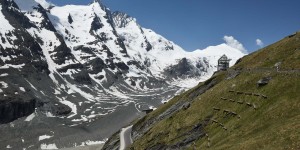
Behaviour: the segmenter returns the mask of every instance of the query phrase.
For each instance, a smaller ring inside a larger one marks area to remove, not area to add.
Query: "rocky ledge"
[[[0,124],[7,123],[8,123],[21,117],[27,116],[34,112],[36,104],[36,100],[33,98],[25,98],[27,99],[17,98],[7,97],[4,99],[2,99],[3,97],[1,98],[0,103]]]

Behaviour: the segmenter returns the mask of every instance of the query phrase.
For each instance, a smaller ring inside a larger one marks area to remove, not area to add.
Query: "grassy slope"
[[[202,95],[196,97],[190,108],[186,110],[182,110],[174,114],[171,118],[167,118],[157,123],[141,138],[135,141],[131,148],[138,149],[145,149],[160,143],[171,145],[183,139],[182,135],[186,132],[191,130],[197,124],[209,116],[220,123],[224,124],[227,130],[222,129],[218,124],[210,122],[205,128],[208,137],[198,139],[189,148],[206,149],[210,145],[209,149],[247,149],[251,150],[256,149],[300,149],[300,73],[279,73],[275,71],[252,72],[244,71],[234,79],[226,80],[227,72],[221,72],[215,75],[221,82]],[[273,68],[274,64],[278,62],[282,62],[281,69],[300,69],[300,32],[292,37],[287,37],[279,42],[265,48],[243,58],[241,62],[232,68]],[[140,124],[146,120],[156,116],[178,101],[183,100],[195,92],[196,87],[181,95],[176,97],[172,101],[150,114],[143,120],[137,123]],[[258,88],[256,84],[260,78],[270,76],[273,78],[268,85]],[[259,93],[267,96],[267,99],[257,96],[233,93],[228,91],[230,90],[255,93]],[[237,113],[239,116],[226,116],[222,110],[227,110]],[[222,97],[235,100],[236,102],[227,101],[219,99]],[[247,106],[246,103],[250,103],[255,105],[257,109]],[[220,108],[220,111],[216,111],[212,108]],[[243,102],[243,104],[236,103],[238,101]]]

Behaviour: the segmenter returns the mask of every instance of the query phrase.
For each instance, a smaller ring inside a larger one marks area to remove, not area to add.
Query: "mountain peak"
[[[35,0],[36,2],[40,4],[43,8],[47,9],[51,7],[56,6],[54,4],[45,0]]]
[[[90,3],[90,5],[96,3],[97,3],[101,4],[101,0],[92,0]]]

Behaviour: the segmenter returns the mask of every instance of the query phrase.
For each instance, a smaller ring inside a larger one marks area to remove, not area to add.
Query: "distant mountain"
[[[226,71],[220,71],[215,73],[211,78],[189,90],[175,97],[166,104],[132,123],[131,139],[133,140],[133,144],[127,149],[138,149],[153,150],[170,149],[174,150],[189,149],[223,149],[238,150],[242,149],[246,150],[261,149],[300,149],[300,144],[299,128],[300,122],[300,111],[299,107],[300,101],[300,94],[298,90],[300,86],[300,32],[297,32],[271,45],[259,50],[240,59],[238,63]],[[107,141],[103,149],[114,149],[120,147],[120,137],[117,132]]]
[[[67,146],[87,140],[102,140],[128,122],[137,117],[140,111],[148,107],[156,107],[173,96],[177,91],[191,87],[209,78],[216,69],[216,61],[221,55],[225,54],[232,58],[234,62],[246,54],[226,44],[210,47],[204,50],[197,50],[193,52],[187,52],[177,45],[151,30],[141,27],[133,17],[121,12],[112,12],[99,1],[94,1],[86,6],[72,5],[56,6],[43,0],[0,0],[0,7],[0,99],[0,123],[5,124],[0,127],[2,131],[16,133],[30,124],[28,131],[32,133],[9,134],[9,138],[1,139],[1,147],[16,145],[12,148],[25,148],[34,143],[34,147],[40,147],[44,141],[35,141],[42,134],[51,134],[53,138],[48,139],[48,144],[54,141],[59,147]],[[72,129],[76,127],[100,132],[92,135],[84,131]],[[22,136],[27,143],[10,143]],[[60,137],[61,142],[55,142]],[[16,127],[11,128],[10,123]],[[76,131],[78,135],[72,135]]]

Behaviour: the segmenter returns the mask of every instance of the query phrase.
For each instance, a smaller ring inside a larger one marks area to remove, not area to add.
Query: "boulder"
[[[72,109],[71,108],[67,106],[62,104],[63,105],[56,106],[55,110],[55,114],[60,116],[63,115],[69,115],[67,114],[71,113]]]
[[[187,102],[183,104],[182,108],[183,110],[187,110],[190,106],[190,104],[191,103]]]
[[[261,79],[257,82],[257,86],[260,87],[267,85],[272,78],[270,77],[265,77]]]
[[[273,66],[276,68],[277,72],[278,72],[282,63],[283,62],[278,62]]]

